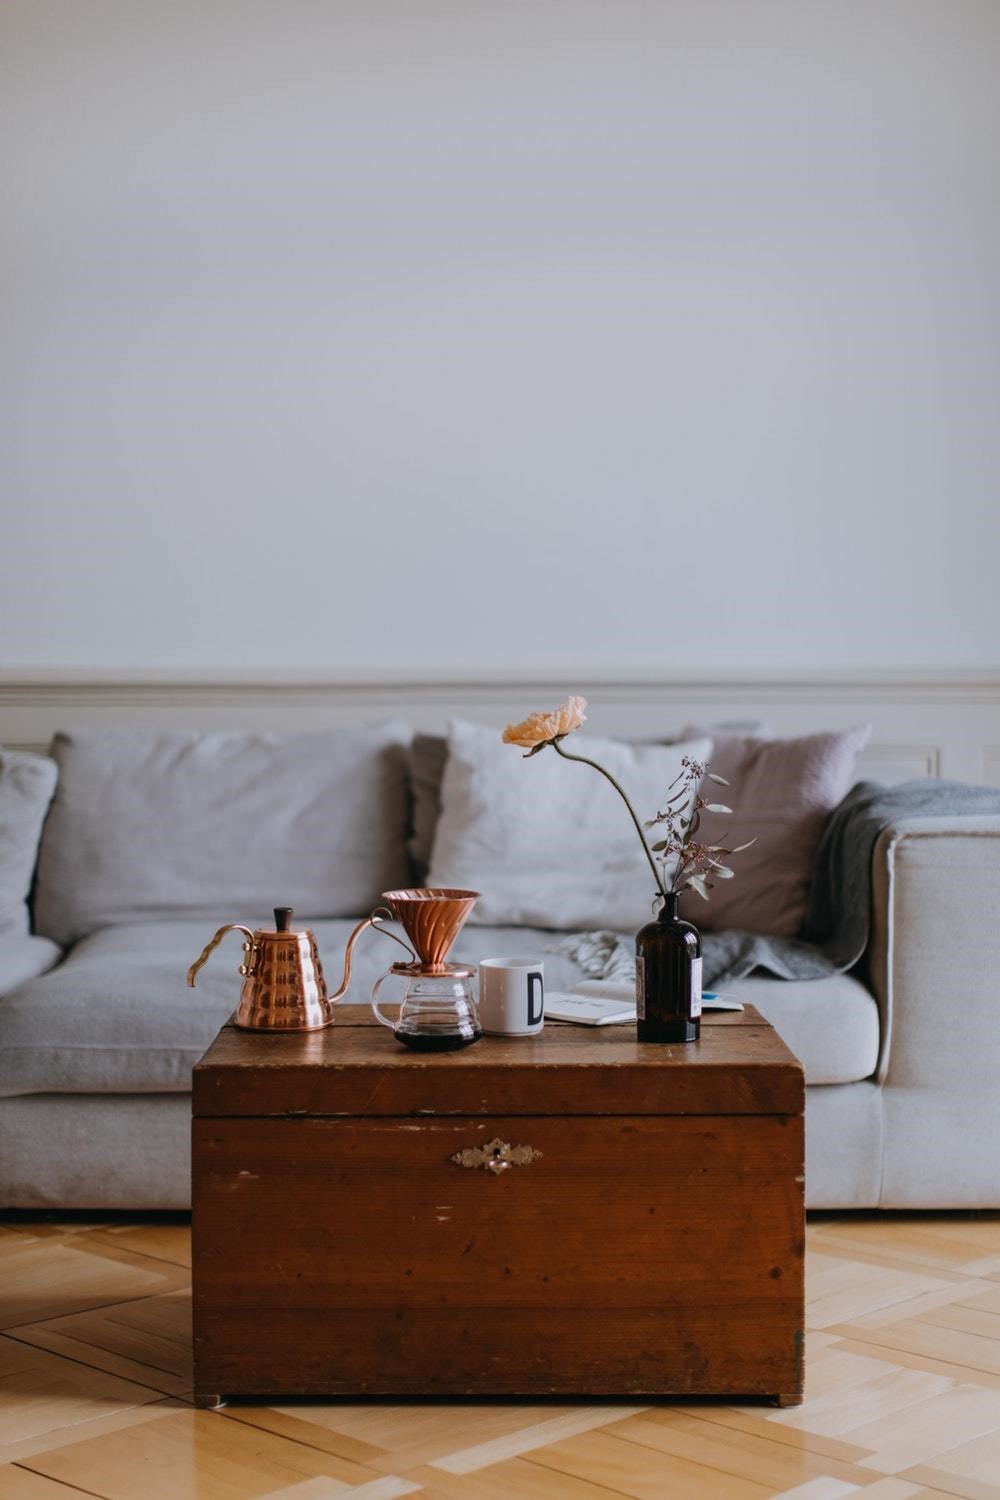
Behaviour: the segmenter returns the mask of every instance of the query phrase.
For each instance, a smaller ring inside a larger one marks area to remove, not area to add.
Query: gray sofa
[[[190,1070],[236,1003],[240,944],[233,936],[188,990],[184,973],[219,923],[230,919],[265,926],[268,902],[293,904],[316,931],[329,977],[337,979],[347,933],[379,890],[410,881],[407,730],[397,722],[336,736],[251,737],[251,753],[233,757],[232,736],[85,734],[58,738],[54,751],[60,781],[42,833],[33,903],[35,932],[0,933],[0,1207],[165,1209],[188,1206]],[[754,976],[727,987],[727,993],[758,1006],[804,1063],[807,1081],[807,1198],[812,1208],[1000,1207],[997,1080],[1000,1057],[1000,818],[962,818],[908,823],[882,832],[874,852],[872,937],[862,976],[858,973],[804,983]],[[469,925],[456,954],[470,961],[512,950],[543,954],[550,988],[566,988],[584,976],[556,946],[563,933]],[[384,941],[370,934],[359,948],[348,1002],[366,1003],[372,980],[392,961]],[[339,808],[334,828],[315,820],[322,805]],[[324,920],[311,884],[336,916]],[[275,784],[274,757],[286,768]]]

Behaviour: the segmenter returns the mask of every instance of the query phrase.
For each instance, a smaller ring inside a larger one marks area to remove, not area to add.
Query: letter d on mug
[[[528,1036],[541,1031],[544,1023],[544,966],[542,961],[516,958],[491,958],[481,961],[479,972],[479,1019],[484,1032],[497,1035]]]

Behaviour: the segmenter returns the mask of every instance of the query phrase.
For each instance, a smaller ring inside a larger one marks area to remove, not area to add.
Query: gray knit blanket
[[[830,816],[817,852],[812,876],[808,914],[800,938],[786,939],[733,930],[703,934],[703,974],[706,987],[717,988],[756,971],[791,980],[820,979],[850,969],[862,959],[868,944],[871,906],[872,855],[880,832],[906,819],[1000,814],[1000,790],[927,778],[888,787],[871,781],[857,784]],[[625,981],[634,980],[634,936],[595,930],[559,942],[557,949],[571,958],[592,978]]]

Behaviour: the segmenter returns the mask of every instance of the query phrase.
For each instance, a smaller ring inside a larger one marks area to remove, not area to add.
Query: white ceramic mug
[[[479,970],[479,1012],[480,1024],[485,1032],[498,1035],[525,1036],[538,1033],[544,1025],[544,966],[542,961],[503,957],[482,960]]]

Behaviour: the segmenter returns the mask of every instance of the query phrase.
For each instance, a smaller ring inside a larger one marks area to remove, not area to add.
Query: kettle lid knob
[[[273,909],[276,927],[277,932],[284,932],[289,931],[293,910],[291,907],[278,907]]]

